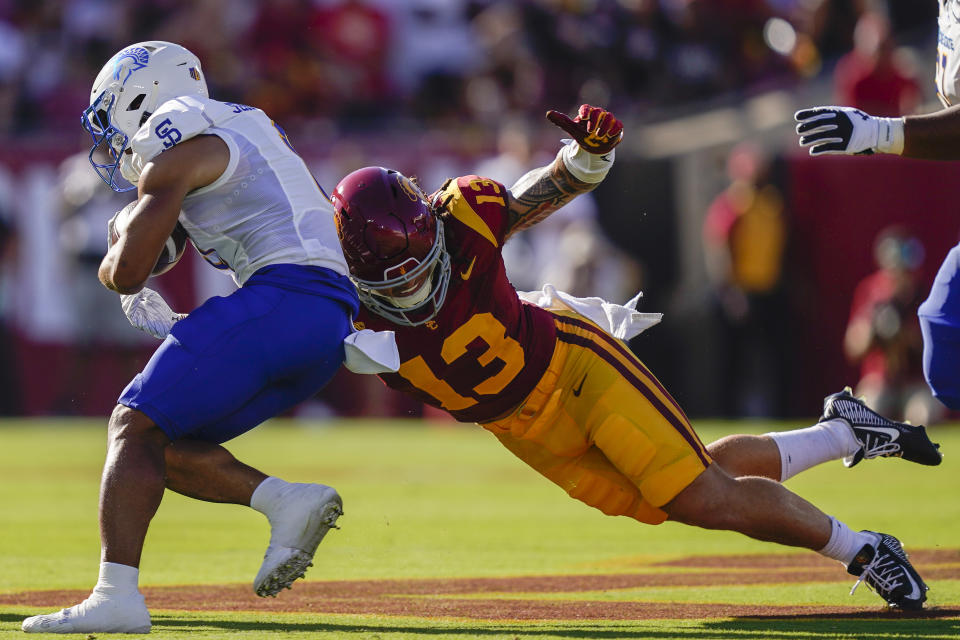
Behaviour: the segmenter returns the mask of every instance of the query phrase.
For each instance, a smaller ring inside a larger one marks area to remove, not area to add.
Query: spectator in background
[[[244,53],[256,63],[250,77],[251,84],[244,96],[243,102],[264,110],[276,121],[288,127],[296,115],[312,113],[328,113],[337,95],[328,90],[331,86],[324,76],[325,67],[321,61],[308,54],[310,45],[309,41],[315,34],[307,30],[313,12],[310,0],[267,0],[259,4],[259,10],[246,35],[249,50]]]
[[[866,9],[867,5],[871,0],[809,0],[800,3],[803,11],[808,12],[808,27],[824,59],[832,59],[849,51],[852,46],[851,35],[854,31],[857,21]]]
[[[719,380],[723,381],[722,398],[725,416],[777,416],[783,411],[786,363],[785,347],[789,315],[784,295],[783,280],[787,222],[782,195],[770,178],[770,165],[765,153],[756,145],[745,143],[731,150],[727,162],[730,185],[713,200],[704,219],[703,236],[706,268],[716,317],[722,332]]]
[[[889,19],[877,12],[866,12],[859,18],[854,34],[854,48],[838,62],[834,77],[836,99],[839,104],[849,105],[878,116],[894,116],[913,113],[919,104],[922,96],[914,72],[897,52],[895,41],[891,33]]]
[[[393,91],[386,66],[393,36],[393,25],[389,15],[365,0],[343,0],[324,6],[318,6],[314,11],[309,27],[314,35],[310,45],[329,70],[329,80],[333,81],[332,89],[341,95],[341,107],[337,115],[355,125],[366,117],[381,115],[389,110]]]
[[[538,110],[542,103],[545,84],[549,79],[545,77],[545,68],[534,54],[530,40],[537,37],[528,27],[525,20],[533,8],[507,3],[495,3],[481,11],[472,19],[470,25],[479,50],[477,58],[478,68],[466,78],[464,90],[465,107],[471,119],[489,125],[501,123],[504,112],[527,112]],[[568,74],[573,67],[564,65],[563,57],[557,54],[555,67],[566,66]],[[563,96],[565,101],[575,92],[566,91]]]
[[[26,56],[26,40],[17,28],[0,18],[0,134],[8,135],[14,132],[16,121],[16,109],[18,97],[18,84]]]
[[[694,0],[683,3],[672,3],[671,20],[675,29],[667,43],[665,53],[672,85],[672,95],[682,101],[694,100],[718,94],[731,85],[732,71],[736,65],[733,59],[737,43],[731,38],[722,38],[725,22],[715,20],[714,8],[705,0]]]
[[[922,368],[922,338],[919,325],[916,321],[916,310],[923,298],[918,277],[925,253],[920,242],[897,227],[891,227],[878,234],[874,247],[874,256],[879,269],[862,280],[855,289],[844,340],[844,351],[850,362],[860,365],[860,379],[855,393],[865,397],[871,406],[919,424],[930,424],[943,416],[943,407],[935,400],[924,382]]]
[[[406,109],[416,118],[430,122],[449,122],[462,125],[462,97],[464,80],[472,76],[481,62],[474,34],[469,24],[466,3],[462,1],[436,0],[407,0],[383,5],[390,10],[396,26],[396,34],[390,54],[390,73],[393,80],[408,99]]]
[[[74,80],[96,72],[99,60],[126,42],[159,38],[180,40],[202,54],[208,74],[217,79],[217,95],[268,110],[295,138],[304,139],[302,129],[321,138],[340,128],[379,127],[383,122],[457,128],[467,119],[489,125],[499,112],[531,110],[543,102],[604,102],[647,112],[758,89],[764,85],[788,82],[811,71],[809,64],[792,68],[789,59],[764,44],[763,31],[770,17],[781,17],[793,23],[801,42],[810,43],[809,60],[830,60],[851,49],[850,33],[871,0],[533,0],[512,3],[489,0],[151,0],[118,3],[106,0],[21,0],[0,4],[0,132],[29,135],[73,129],[75,111],[85,104],[87,88]],[[900,26],[918,25],[917,19],[905,20],[906,9],[890,10]]]
[[[619,70],[629,81],[620,83],[616,88],[626,94],[633,103],[647,105],[656,101],[656,95],[662,91],[663,85],[669,81],[669,77],[664,71],[667,62],[662,54],[667,33],[665,26],[665,19],[656,0],[640,0],[626,16],[617,17],[616,23],[619,29],[618,42],[621,48],[616,52]]]

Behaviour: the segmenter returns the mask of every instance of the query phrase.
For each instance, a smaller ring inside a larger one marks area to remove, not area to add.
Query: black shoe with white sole
[[[824,401],[824,410],[819,422],[840,418],[846,421],[851,427],[857,440],[862,446],[851,456],[844,458],[844,464],[848,467],[852,467],[864,459],[879,457],[900,457],[919,464],[932,466],[939,465],[942,459],[938,444],[931,442],[924,426],[916,426],[887,419],[871,409],[860,399],[854,397],[848,386],[843,391],[827,396]]]

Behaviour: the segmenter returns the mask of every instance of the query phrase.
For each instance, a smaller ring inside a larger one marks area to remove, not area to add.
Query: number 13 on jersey
[[[491,191],[495,194],[501,194],[501,188],[499,184],[491,180],[483,178],[473,179],[469,184],[470,188],[475,192]],[[501,195],[476,195],[476,204],[481,204],[491,202],[496,203],[505,207],[505,198]]]
[[[488,377],[471,389],[455,390],[451,384],[437,376],[421,355],[401,363],[398,373],[416,387],[430,394],[442,403],[444,409],[454,411],[465,409],[476,404],[479,400],[462,394],[467,393],[483,396],[499,393],[522,371],[525,362],[523,349],[517,341],[505,335],[505,327],[490,313],[476,314],[444,340],[440,355],[445,363],[451,364],[468,353],[467,347],[479,338],[487,347],[475,358],[478,367],[485,367],[498,360],[504,364],[497,373]]]

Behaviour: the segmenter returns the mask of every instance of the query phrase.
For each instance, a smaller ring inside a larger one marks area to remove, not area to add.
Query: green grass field
[[[696,569],[651,566],[688,556],[789,553],[793,550],[748,540],[736,534],[709,532],[668,523],[655,528],[603,515],[575,501],[521,463],[479,428],[412,422],[303,422],[273,421],[227,445],[241,460],[289,480],[322,482],[336,486],[345,500],[345,517],[324,542],[305,583],[347,580],[481,578],[552,575],[570,576],[642,572],[675,575],[702,573]],[[152,606],[156,638],[490,638],[955,638],[960,636],[960,618],[912,618],[881,612],[881,601],[863,585],[853,597],[847,595],[853,580],[839,567],[826,580],[795,583],[782,579],[763,584],[659,585],[563,592],[457,594],[455,600],[571,602],[568,620],[479,620],[457,615],[419,616],[356,612],[340,614],[166,610]],[[53,589],[89,589],[96,580],[99,550],[96,518],[99,475],[105,451],[101,422],[17,421],[0,424],[0,594]],[[848,471],[838,462],[824,465],[790,481],[789,487],[855,528],[870,528],[897,534],[910,551],[960,549],[960,504],[953,492],[960,484],[960,425],[933,429],[947,456],[939,468],[926,468],[895,460],[870,461]],[[197,502],[168,492],[148,536],[141,572],[142,586],[241,584],[248,590],[269,536],[266,519],[248,508]],[[870,615],[851,617],[657,619],[578,619],[577,608],[588,604],[699,603],[870,607]],[[799,425],[699,422],[694,424],[706,442],[732,432],[791,428]],[[0,604],[0,638],[27,637],[18,630],[22,617],[54,609]],[[930,604],[947,610],[960,608],[960,579],[931,579]],[[305,582],[271,602],[279,606]],[[440,594],[432,602],[454,597]]]

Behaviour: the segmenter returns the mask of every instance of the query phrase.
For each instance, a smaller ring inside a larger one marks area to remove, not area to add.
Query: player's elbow
[[[141,273],[139,269],[126,267],[122,268],[117,262],[105,260],[101,265],[98,275],[100,280],[104,286],[118,293],[127,295],[139,292],[143,287],[149,273]]]

